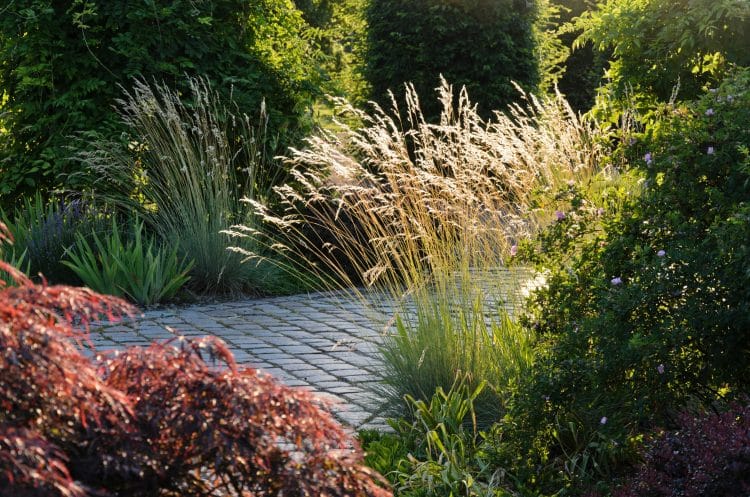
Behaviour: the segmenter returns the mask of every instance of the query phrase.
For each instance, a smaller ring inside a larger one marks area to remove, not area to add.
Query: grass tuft
[[[267,156],[266,115],[262,108],[257,125],[253,125],[249,117],[236,115],[223,106],[218,95],[202,79],[190,79],[190,96],[184,97],[163,85],[135,81],[133,89],[119,103],[120,114],[133,136],[127,149],[112,143],[98,143],[96,152],[83,154],[79,157],[97,177],[102,191],[115,192],[107,199],[130,212],[134,211],[165,241],[177,246],[181,257],[193,261],[190,284],[195,291],[223,293],[245,290],[268,290],[266,283],[273,269],[262,256],[254,237],[250,236],[240,242],[244,255],[228,250],[229,238],[223,231],[238,223],[258,228],[256,217],[249,205],[240,201],[242,197],[255,200],[264,198],[280,171]],[[242,264],[249,253],[257,260],[252,264]]]

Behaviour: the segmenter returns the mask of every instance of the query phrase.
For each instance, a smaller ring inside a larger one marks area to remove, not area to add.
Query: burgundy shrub
[[[0,435],[3,455],[0,459],[0,495],[51,495],[70,496],[83,495],[84,487],[71,479],[72,464],[85,465],[90,446],[100,439],[129,429],[131,403],[123,393],[108,386],[103,382],[92,363],[76,347],[88,338],[84,330],[91,320],[107,317],[113,319],[132,312],[133,308],[122,300],[93,293],[89,290],[62,286],[37,285],[12,266],[0,260],[0,269],[14,279],[18,286],[10,286],[0,279]],[[0,223],[0,243],[10,240],[4,226]]]
[[[234,495],[250,497],[272,496],[387,497],[392,493],[381,486],[382,477],[364,466],[362,452],[354,441],[310,393],[286,387],[250,368],[239,369],[225,344],[218,339],[181,340],[104,354],[90,360],[79,349],[89,339],[85,329],[91,321],[104,317],[115,319],[132,313],[134,309],[122,300],[71,287],[38,285],[1,260],[0,270],[9,273],[19,286],[11,287],[0,281],[0,497],[167,496],[197,496]],[[0,222],[0,244],[8,236]]]
[[[41,497],[45,496],[82,497],[86,495],[85,489],[79,484],[73,481],[66,465],[66,456],[56,447],[34,432],[26,429],[18,429],[0,425],[0,467],[5,472],[0,477],[0,497]]]
[[[711,413],[698,416],[686,413],[680,417],[680,430],[662,433],[656,440],[646,455],[644,463],[638,472],[626,482],[625,486],[614,493],[614,497],[747,497],[750,493],[750,405],[735,404],[727,411],[719,414]]]
[[[107,384],[124,392],[135,400],[136,424],[144,439],[116,441],[129,452],[140,453],[138,460],[147,460],[146,466],[138,468],[141,476],[128,493],[141,494],[148,488],[165,488],[189,496],[208,495],[216,489],[239,495],[266,496],[385,496],[391,494],[375,484],[376,475],[364,466],[361,452],[356,443],[329,414],[321,409],[317,400],[309,392],[284,386],[250,368],[238,369],[224,343],[217,339],[188,340],[180,339],[178,347],[168,344],[153,344],[148,348],[135,348],[113,355],[104,362]],[[206,360],[213,359],[213,367]]]

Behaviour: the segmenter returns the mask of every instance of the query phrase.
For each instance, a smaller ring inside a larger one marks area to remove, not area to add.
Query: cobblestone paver
[[[246,300],[150,310],[138,318],[92,329],[92,340],[98,350],[149,344],[153,340],[171,339],[177,334],[188,337],[214,335],[227,342],[239,364],[252,366],[274,376],[289,386],[305,387],[332,401],[331,411],[343,423],[353,428],[385,428],[382,416],[383,406],[373,388],[378,378],[379,363],[377,351],[393,309],[381,301],[379,305],[367,305],[341,294],[326,293]],[[518,281],[504,272],[492,277]],[[513,290],[525,293],[529,284]]]
[[[335,294],[312,294],[236,301],[147,311],[139,318],[93,329],[92,340],[97,349],[102,350],[147,344],[154,340],[164,340],[175,337],[174,332],[187,337],[214,335],[225,341],[233,352],[238,363],[255,367],[279,379],[287,385],[308,388],[332,402],[331,410],[340,421],[353,428],[383,428],[382,407],[372,390],[378,370],[377,346],[381,339],[386,317],[370,307]]]

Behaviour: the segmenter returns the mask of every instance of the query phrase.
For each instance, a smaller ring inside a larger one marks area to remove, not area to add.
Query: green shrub
[[[274,151],[272,139],[266,134],[266,117],[262,108],[256,129],[247,116],[235,115],[222,105],[222,98],[203,80],[190,80],[190,96],[181,97],[178,92],[161,85],[149,85],[141,81],[135,83],[135,89],[120,102],[119,112],[137,140],[127,149],[110,142],[97,142],[95,152],[78,156],[98,180],[95,185],[99,190],[113,192],[107,199],[127,211],[136,211],[162,240],[177,247],[180,256],[194,262],[191,272],[191,286],[198,291],[231,292],[245,289],[274,290],[273,268],[266,263],[253,235],[240,240],[241,246],[255,260],[250,265],[242,262],[248,255],[226,250],[230,239],[223,231],[243,222],[257,230],[260,225],[249,204],[240,200],[244,198],[263,202],[269,189],[284,173],[279,164],[268,158]]]
[[[101,233],[106,231],[108,222],[105,214],[85,198],[52,199],[46,202],[38,191],[33,197],[23,199],[22,203],[14,209],[12,217],[5,211],[0,212],[0,217],[8,227],[14,239],[14,246],[8,248],[11,259],[19,257],[21,253],[25,253],[28,267],[27,274],[34,276],[41,274],[50,283],[80,284],[79,277],[61,262],[65,253],[75,242],[79,233],[89,237],[91,233]]]
[[[82,233],[78,233],[75,245],[66,252],[66,259],[63,263],[74,271],[85,285],[96,292],[121,297],[126,296],[132,301],[141,305],[150,305],[172,298],[189,279],[188,273],[192,267],[192,262],[178,259],[176,247],[170,250],[162,246],[157,246],[153,238],[144,237],[142,221],[135,221],[129,234],[133,237],[123,242],[119,227],[113,218],[110,234],[102,240],[96,233],[92,235],[93,247]]]
[[[611,60],[607,75],[610,80],[606,97],[620,100],[635,99],[643,102],[644,108],[651,106],[654,100],[664,102],[669,101],[675,86],[679,86],[679,98],[687,100],[697,98],[706,85],[716,85],[725,75],[732,64],[746,65],[750,63],[750,52],[746,49],[750,42],[750,4],[741,0],[699,0],[675,2],[670,0],[607,0],[594,9],[586,10],[576,23],[583,33],[577,42],[580,46],[589,42],[602,51],[611,51]],[[613,104],[604,100],[599,104],[605,106]]]
[[[559,468],[565,458],[561,445],[555,442],[550,419],[574,420],[581,433],[599,432],[617,443],[617,450],[632,445],[644,430],[656,424],[668,424],[678,409],[689,404],[711,405],[715,400],[750,392],[750,371],[743,366],[750,360],[750,313],[750,216],[750,70],[738,71],[715,90],[690,104],[662,107],[662,118],[628,146],[632,165],[643,176],[642,191],[597,219],[596,206],[576,195],[569,211],[541,240],[539,255],[549,273],[548,287],[536,295],[531,323],[543,347],[532,377],[519,401],[515,415],[529,431],[523,435],[533,441],[535,432],[548,449],[549,463]],[[632,450],[617,455],[619,464],[631,461]]]
[[[86,141],[73,142],[70,136],[82,134],[89,138],[119,139],[124,129],[113,107],[123,84],[129,91],[133,77],[159,81],[183,92],[190,92],[185,75],[205,77],[226,99],[230,94],[242,109],[257,109],[265,98],[268,104],[271,126],[275,133],[297,130],[300,117],[314,90],[309,78],[309,65],[304,59],[305,43],[300,33],[303,22],[289,1],[266,0],[253,2],[238,0],[176,1],[157,3],[115,0],[17,0],[4,5],[0,28],[0,130],[0,194],[5,205],[22,194],[61,185],[69,187],[81,186],[62,174],[75,172],[77,164],[69,159]]]
[[[420,0],[405,2],[398,0],[374,0],[369,3],[366,13],[368,25],[365,76],[372,89],[372,98],[384,108],[391,109],[389,90],[395,93],[399,102],[404,95],[404,83],[411,82],[420,96],[425,97],[421,107],[428,121],[434,122],[439,118],[441,110],[439,103],[430,98],[440,83],[440,75],[459,88],[465,86],[479,106],[480,114],[486,117],[494,110],[503,110],[510,103],[517,101],[519,95],[512,82],[517,82],[530,91],[538,83],[538,69],[534,49],[533,25],[536,14],[536,2],[521,0],[473,0],[458,2],[443,0]]]

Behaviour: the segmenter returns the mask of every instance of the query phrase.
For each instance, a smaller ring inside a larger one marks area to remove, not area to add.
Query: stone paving
[[[249,365],[273,376],[290,386],[306,387],[333,402],[331,410],[340,421],[353,428],[385,428],[385,423],[380,415],[382,408],[372,390],[377,378],[377,348],[385,322],[384,315],[361,303],[334,293],[256,299],[151,310],[136,319],[92,329],[92,342],[100,350],[147,344],[154,340],[164,340],[175,337],[174,332],[187,337],[211,335],[219,337],[227,343],[239,364]]]
[[[225,340],[239,364],[253,366],[291,386],[308,388],[332,402],[331,412],[348,427],[383,429],[386,425],[382,416],[383,406],[373,388],[378,380],[378,346],[387,330],[387,321],[393,312],[388,304],[367,305],[356,299],[335,293],[319,293],[206,304],[150,310],[137,318],[114,324],[104,324],[92,330],[92,340],[98,351],[147,344],[154,340],[168,340],[177,334],[188,337],[212,335]],[[526,294],[529,284],[518,290]]]

